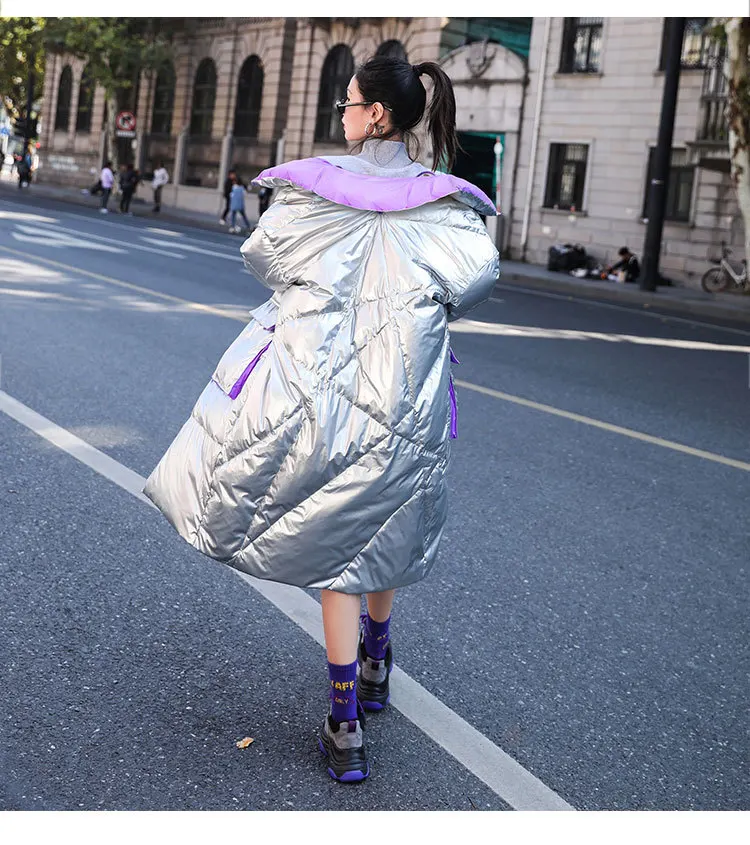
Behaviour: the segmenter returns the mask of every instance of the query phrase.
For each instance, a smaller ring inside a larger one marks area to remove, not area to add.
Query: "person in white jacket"
[[[159,212],[161,205],[161,195],[163,187],[169,182],[169,175],[164,165],[164,162],[160,162],[159,166],[154,173],[152,182],[152,186],[154,193],[154,203],[153,212]]]

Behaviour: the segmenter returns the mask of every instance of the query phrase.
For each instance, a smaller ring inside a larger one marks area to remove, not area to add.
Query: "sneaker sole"
[[[365,710],[370,712],[383,710],[388,704],[390,700],[390,695],[385,702],[371,701],[365,701],[363,700],[360,702]]]
[[[368,761],[364,774],[361,770],[354,770],[345,772],[341,775],[337,775],[333,769],[329,767],[327,769],[329,776],[336,781],[344,783],[361,782],[369,776],[370,772]],[[319,737],[318,742],[320,752],[326,757],[329,757],[328,752],[322,740]]]

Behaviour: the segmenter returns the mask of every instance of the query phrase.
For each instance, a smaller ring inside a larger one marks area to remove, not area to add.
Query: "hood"
[[[365,175],[344,170],[320,158],[310,158],[290,162],[264,170],[253,182],[255,186],[278,187],[289,184],[316,194],[335,203],[357,209],[381,212],[399,211],[418,207],[449,196],[473,208],[482,215],[495,216],[497,211],[493,203],[487,195],[470,182],[451,175],[426,171],[424,175],[413,177],[386,177]]]

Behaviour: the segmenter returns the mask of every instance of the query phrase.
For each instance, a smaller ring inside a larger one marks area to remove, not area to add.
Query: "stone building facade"
[[[511,257],[543,264],[552,243],[582,243],[594,257],[609,262],[624,243],[640,253],[645,235],[644,201],[650,152],[656,142],[664,74],[661,69],[663,18],[219,18],[186,19],[174,39],[174,61],[157,73],[142,73],[119,108],[134,110],[138,121],[136,138],[117,142],[122,159],[131,158],[145,174],[163,159],[172,178],[164,192],[163,203],[215,213],[221,208],[221,184],[232,165],[247,179],[275,162],[346,151],[333,101],[341,97],[356,65],[375,53],[405,56],[410,62],[439,61],[454,82],[461,153],[452,172],[475,182],[497,201],[503,216],[486,221],[499,246]],[[681,283],[696,284],[722,239],[741,249],[743,228],[728,175],[728,152],[720,61],[700,31],[701,19],[688,19],[677,113],[662,266],[664,273]],[[105,156],[103,92],[87,85],[84,61],[51,55],[45,80],[40,179],[86,186]],[[420,160],[431,164],[431,149],[422,135]]]
[[[504,159],[514,162],[518,144],[523,86],[532,19],[394,18],[218,18],[186,20],[173,39],[173,61],[156,73],[142,73],[116,108],[132,110],[137,116],[136,138],[117,141],[120,161],[132,160],[145,175],[163,160],[172,177],[162,196],[164,204],[216,212],[221,205],[220,186],[232,165],[247,179],[277,161],[345,151],[345,141],[332,103],[343,95],[355,66],[376,53],[406,57],[413,63],[427,60],[442,61],[455,82],[462,142],[468,151],[454,171],[479,182],[493,197],[499,183],[499,166]],[[104,92],[87,85],[84,60],[52,55],[46,72],[42,126],[42,164],[38,179],[80,185],[88,184],[106,156]],[[420,160],[431,162],[430,141],[420,135]],[[505,138],[507,150],[497,156],[493,150],[498,139]],[[503,182],[503,198],[512,196],[511,177]],[[494,101],[491,109],[482,102],[489,96]]]
[[[554,18],[534,20],[518,173],[510,220],[512,256],[543,264],[552,243],[580,243],[595,257],[611,263],[619,247],[627,245],[640,255],[645,237],[645,202],[650,153],[656,144],[664,82],[662,63],[664,20],[660,18]],[[701,31],[707,19],[686,19],[661,265],[663,274],[681,284],[697,286],[711,256],[719,254],[722,239],[731,244],[741,258],[743,225],[729,175],[727,131],[723,115],[725,96],[722,57]]]

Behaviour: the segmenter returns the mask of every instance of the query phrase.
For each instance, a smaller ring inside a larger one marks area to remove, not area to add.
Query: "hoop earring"
[[[365,127],[365,133],[366,137],[371,137],[373,133],[374,129],[372,122],[368,122]]]

